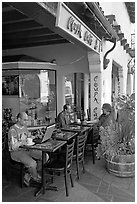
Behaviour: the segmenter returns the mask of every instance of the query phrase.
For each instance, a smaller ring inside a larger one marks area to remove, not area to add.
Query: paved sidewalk
[[[54,182],[58,187],[60,191],[46,191],[45,194],[38,197],[34,197],[35,188],[31,187],[28,188],[26,187],[22,189],[19,186],[19,180],[18,175],[13,175],[10,182],[6,181],[3,174],[2,189],[2,202],[13,202],[135,202],[135,178],[120,178],[108,173],[105,168],[105,163],[103,159],[97,160],[95,164],[92,163],[92,156],[89,152],[85,159],[85,167],[86,171],[84,175],[81,171],[80,181],[76,179],[76,169],[75,160],[73,163],[73,170],[74,188],[69,186],[69,190],[70,196],[67,198],[65,194],[64,179],[63,175],[56,177]]]

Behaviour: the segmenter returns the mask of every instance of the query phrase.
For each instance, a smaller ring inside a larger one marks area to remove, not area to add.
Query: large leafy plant
[[[109,156],[122,155],[130,154],[134,154],[135,152],[135,100],[134,95],[129,96],[119,96],[116,100],[114,112],[117,111],[117,117],[118,115],[116,122],[115,120],[111,120],[109,125],[103,128],[104,127],[100,127],[101,148],[101,154]]]

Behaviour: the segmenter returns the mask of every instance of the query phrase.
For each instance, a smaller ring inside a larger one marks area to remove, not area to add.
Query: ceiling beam
[[[117,34],[119,30],[120,32],[121,26],[119,25],[114,25],[112,26],[116,32]]]
[[[54,32],[49,29],[45,27],[35,27],[37,28],[33,28],[29,30],[28,29],[23,31],[22,30],[20,31],[14,31],[14,30],[9,34],[10,33],[5,33],[3,36],[3,37],[8,39],[9,38],[13,38],[13,39],[25,37],[29,37],[42,36],[47,36],[55,34]]]
[[[129,48],[129,44],[128,43],[124,45],[124,50],[127,50]]]
[[[2,25],[6,25],[20,23],[30,21],[32,21],[32,19],[28,18],[21,18],[23,19],[11,20],[4,22],[2,22]]]
[[[4,42],[9,43],[13,43],[13,45],[16,39],[16,43],[20,42],[22,43],[26,42],[24,43],[30,43],[28,42],[32,43],[33,42],[46,41],[50,40],[63,39],[62,37],[57,34],[53,34],[51,35],[40,36],[32,37],[33,36],[23,37],[23,36],[19,38],[7,38],[3,37]]]
[[[30,29],[32,27],[36,27],[41,25],[36,22],[32,20],[29,21],[27,21],[19,23],[19,22],[17,23],[13,23],[5,25],[2,25],[2,28],[3,32],[8,32],[10,30],[18,31],[19,30]]]
[[[122,39],[121,42],[122,47],[123,46],[127,43],[127,39]]]
[[[7,5],[8,6],[3,7],[3,2],[2,4],[2,12],[5,12],[3,13],[8,12],[15,10],[13,8]]]
[[[14,9],[12,10],[7,12],[3,12],[3,7],[2,10],[2,23],[9,22],[12,18],[12,20],[27,19],[28,17],[18,10],[12,7]]]
[[[124,33],[118,33],[119,39],[119,40],[123,40],[121,39],[124,38]]]
[[[8,49],[13,49],[20,48],[31,47],[42,46],[57,44],[68,43],[70,42],[65,39],[61,39],[59,40],[49,41],[45,41],[32,43],[28,42],[30,43],[25,43],[17,44],[17,43],[13,45],[14,44],[6,44],[2,46],[3,50]]]
[[[114,24],[113,23],[115,20],[115,15],[106,15],[105,17],[107,18],[110,24]]]
[[[47,27],[52,28],[54,29],[55,25],[55,20],[56,20],[55,16],[51,15],[51,13],[45,9],[46,8],[39,3],[37,2],[10,2],[10,6],[11,5],[16,9],[23,13],[25,15],[32,19],[34,19],[35,22],[39,24]],[[46,20],[47,19],[49,20]]]

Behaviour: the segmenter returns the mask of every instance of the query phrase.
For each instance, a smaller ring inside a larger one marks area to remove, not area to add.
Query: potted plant
[[[105,156],[106,164],[108,171],[118,176],[125,177],[134,176],[135,172],[135,100],[134,95],[129,96],[119,96],[116,101],[114,111],[113,113],[117,113],[117,117],[116,120],[112,120],[109,125],[109,126],[104,127],[100,127],[100,134],[101,144],[99,148],[98,146],[97,152],[100,152],[100,154]]]

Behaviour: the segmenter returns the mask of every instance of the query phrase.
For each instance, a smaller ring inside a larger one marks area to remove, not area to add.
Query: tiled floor
[[[73,163],[73,169],[74,189],[69,185],[69,193],[70,193],[69,197],[65,197],[64,179],[62,175],[55,178],[54,184],[58,186],[59,191],[46,191],[46,193],[36,198],[34,195],[36,189],[33,187],[26,187],[22,189],[19,187],[18,180],[18,175],[13,174],[12,178],[11,178],[10,182],[7,182],[3,174],[2,187],[2,202],[13,202],[135,202],[135,178],[120,178],[108,173],[105,168],[105,163],[103,159],[97,160],[95,164],[92,163],[92,156],[89,152],[85,159],[85,167],[86,171],[84,175],[81,171],[80,181],[76,179],[76,169],[75,160]]]

